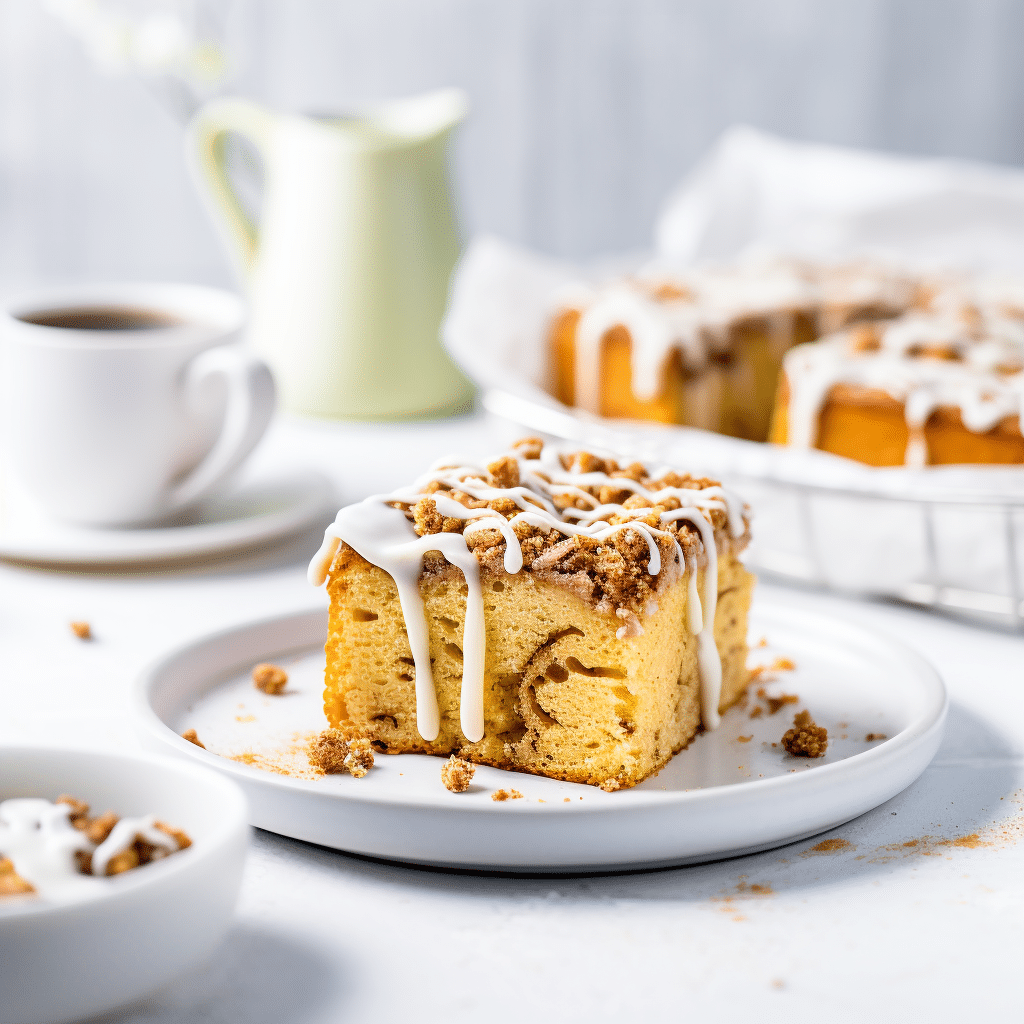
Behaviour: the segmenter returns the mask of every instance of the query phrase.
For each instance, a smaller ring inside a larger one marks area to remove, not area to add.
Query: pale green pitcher
[[[194,175],[246,284],[251,304],[249,343],[273,368],[283,407],[298,413],[337,418],[395,418],[442,414],[463,407],[472,399],[472,388],[440,346],[439,330],[447,299],[449,280],[460,249],[449,179],[447,146],[452,129],[464,118],[468,104],[461,90],[446,90],[388,103],[357,119],[277,115],[250,101],[232,98],[215,100],[200,110],[189,130],[189,153]],[[264,166],[264,196],[258,225],[245,214],[225,167],[225,137],[227,132],[239,132],[257,148]]]

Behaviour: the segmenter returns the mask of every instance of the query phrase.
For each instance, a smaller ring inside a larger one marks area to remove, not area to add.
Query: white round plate
[[[181,561],[230,553],[277,540],[329,521],[337,507],[329,480],[313,470],[260,475],[243,481],[218,496],[211,496],[194,512],[180,519],[175,525],[130,529],[106,529],[79,527],[48,521],[14,490],[7,492],[0,517],[0,558],[53,565],[141,565]]]
[[[755,606],[751,618],[752,642],[766,636],[771,646],[754,648],[752,655],[767,664],[780,655],[797,663],[794,670],[765,674],[746,705],[727,712],[720,730],[701,735],[657,774],[635,788],[607,794],[596,788],[478,766],[470,791],[453,795],[440,784],[440,758],[418,755],[379,755],[367,777],[311,775],[304,753],[306,739],[326,726],[321,705],[326,611],[319,608],[237,627],[195,641],[164,657],[142,675],[136,687],[135,708],[146,745],[200,760],[239,781],[249,798],[252,824],[280,834],[359,854],[441,866],[519,872],[581,872],[681,864],[747,853],[806,838],[852,819],[899,793],[920,775],[938,749],[948,702],[940,677],[924,659],[896,642],[842,622],[783,606]],[[779,743],[796,710],[806,707],[830,733],[827,756],[813,760],[788,756]],[[263,660],[283,664],[291,675],[286,695],[272,697],[255,690],[248,676],[253,665]],[[771,715],[756,690],[800,696]],[[490,795],[500,788],[520,791],[522,798],[495,803]],[[193,727],[208,749],[201,749],[178,735]],[[867,741],[868,734],[885,734],[888,739]]]

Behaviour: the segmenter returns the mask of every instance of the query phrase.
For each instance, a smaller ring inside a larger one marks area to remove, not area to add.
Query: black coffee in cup
[[[23,322],[45,327],[75,330],[115,331],[142,331],[180,326],[183,322],[167,312],[138,307],[110,305],[53,309],[20,314],[16,317]]]

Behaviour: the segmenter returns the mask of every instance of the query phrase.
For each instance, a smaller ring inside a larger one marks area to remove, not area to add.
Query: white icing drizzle
[[[696,372],[705,367],[711,355],[727,349],[731,325],[749,316],[768,316],[774,330],[788,334],[792,327],[792,316],[801,311],[812,312],[821,298],[821,283],[808,268],[791,261],[778,260],[770,262],[741,263],[734,266],[690,268],[653,264],[641,270],[636,278],[617,281],[602,287],[590,286],[563,289],[558,297],[560,308],[581,311],[575,332],[575,405],[595,413],[600,413],[600,359],[602,344],[609,330],[621,325],[630,335],[631,390],[639,400],[654,400],[662,390],[665,366],[673,353],[679,351],[685,371]]]
[[[33,886],[40,897],[55,901],[68,901],[97,895],[111,860],[131,847],[138,837],[158,848],[153,859],[178,851],[177,840],[155,827],[155,815],[120,819],[103,842],[97,846],[70,821],[72,806],[39,798],[15,798],[0,802],[0,856],[11,860],[18,875]],[[79,872],[75,852],[91,853],[91,876]]]
[[[711,266],[681,266],[671,263],[653,263],[641,269],[635,277],[600,285],[581,283],[564,286],[555,297],[554,308],[579,310],[580,317],[575,330],[575,405],[599,415],[601,400],[601,349],[608,332],[621,325],[630,333],[631,391],[639,400],[652,401],[663,391],[665,365],[674,352],[679,352],[685,370],[696,373],[705,367],[711,355],[728,350],[732,326],[746,318],[763,317],[772,333],[784,342],[792,336],[795,315],[802,313],[814,318],[817,335],[843,327],[856,311],[895,316],[914,306],[926,281],[874,261],[834,265],[813,265],[786,258],[742,260],[734,264]],[[942,294],[956,285],[933,277],[926,282]],[[1022,300],[1019,287],[1015,297]]]
[[[504,569],[512,575],[523,569],[523,552],[514,528],[520,522],[569,537],[581,535],[603,542],[619,531],[633,531],[648,543],[648,573],[655,577],[663,570],[658,538],[671,537],[677,554],[669,570],[691,573],[688,587],[689,625],[697,637],[701,687],[702,718],[707,729],[717,728],[721,685],[721,662],[714,642],[714,621],[717,596],[717,553],[710,511],[725,511],[732,538],[742,538],[746,528],[742,501],[717,484],[699,490],[670,486],[653,491],[628,478],[563,468],[558,449],[546,445],[539,459],[527,459],[515,450],[509,453],[518,463],[520,484],[510,489],[492,486],[487,469],[467,459],[443,458],[412,485],[341,509],[309,566],[308,579],[315,586],[323,585],[342,542],[395,579],[415,666],[417,726],[424,740],[435,741],[440,731],[439,711],[431,669],[426,621],[419,585],[425,553],[436,550],[463,572],[467,585],[460,723],[465,738],[476,743],[484,736],[483,700],[485,639],[479,563],[464,538],[479,530],[498,529],[505,540]],[[676,498],[682,507],[659,515],[663,524],[685,519],[697,527],[707,560],[703,607],[696,586],[697,564],[685,565],[682,549],[669,532],[639,521],[668,496]],[[433,500],[439,514],[465,522],[462,532],[418,535],[404,512],[391,506],[394,501],[413,505],[425,495]],[[521,510],[509,520],[491,508],[471,509],[442,492],[424,493],[434,481],[481,501],[512,499]],[[648,507],[626,511],[621,504],[602,504],[584,487],[600,488],[607,485],[639,495],[651,502]],[[567,508],[560,514],[552,498],[565,495],[591,505],[588,509]],[[620,638],[643,632],[638,619],[629,616],[617,632]],[[612,515],[629,519],[613,524],[605,521]],[[652,480],[669,472],[663,468]]]
[[[33,886],[39,895],[49,900],[72,901],[96,895],[100,880],[79,873],[75,857],[75,852],[90,852],[94,845],[84,834],[73,826],[69,817],[72,808],[65,804],[54,804],[44,799],[30,798],[16,798],[0,802],[0,856],[11,859],[18,875]]]
[[[1019,416],[1024,402],[1024,320],[958,302],[934,303],[938,308],[932,313],[911,313],[876,328],[878,348],[865,350],[857,345],[858,329],[841,332],[812,343],[795,347],[783,359],[789,390],[787,444],[810,449],[817,441],[819,414],[832,388],[839,383],[883,391],[903,404],[910,437],[905,456],[907,466],[925,466],[928,458],[923,430],[929,418],[940,406],[959,409],[965,428],[979,434],[989,431],[1006,417]]]
[[[155,814],[142,817],[130,818],[121,818],[111,831],[109,835],[93,852],[91,866],[93,876],[105,876],[111,860],[116,856],[128,850],[138,838],[157,848],[153,854],[154,860],[176,851],[178,847],[176,840],[163,831],[155,827]]]

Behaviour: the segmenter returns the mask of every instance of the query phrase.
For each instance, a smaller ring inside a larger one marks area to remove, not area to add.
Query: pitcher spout
[[[399,139],[410,141],[422,141],[443,134],[458,125],[465,117],[468,111],[468,97],[462,89],[446,88],[416,96],[387,102],[375,107],[366,118],[381,130]]]

